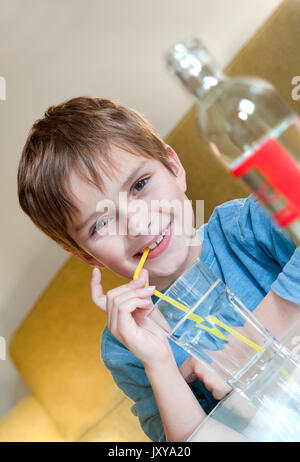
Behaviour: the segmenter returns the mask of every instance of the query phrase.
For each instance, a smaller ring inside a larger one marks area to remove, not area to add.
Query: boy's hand
[[[108,328],[115,337],[138,358],[146,365],[150,366],[155,363],[168,360],[172,356],[172,352],[168,342],[166,333],[145,315],[153,310],[153,304],[151,298],[154,288],[144,287],[148,282],[148,270],[142,269],[139,278],[131,281],[128,283],[110,290],[105,295],[101,283],[101,271],[97,268],[93,270],[91,281],[91,294],[93,302],[101,309],[107,313],[108,323]]]
[[[179,369],[182,375],[186,381],[188,383],[192,382],[199,378],[204,384],[207,389],[212,393],[213,397],[217,400],[221,400],[225,395],[229,393],[232,389],[225,381],[199,361],[192,356],[191,356],[185,360]]]

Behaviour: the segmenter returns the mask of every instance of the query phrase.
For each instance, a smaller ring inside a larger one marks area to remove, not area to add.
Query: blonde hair
[[[69,180],[71,172],[76,172],[103,192],[103,182],[99,170],[109,177],[112,169],[116,169],[110,156],[110,148],[112,144],[126,149],[133,154],[159,160],[173,174],[163,140],[159,137],[149,122],[140,114],[132,109],[113,102],[107,99],[86,97],[83,96],[71,99],[56,106],[52,106],[47,109],[43,117],[34,123],[31,129],[22,152],[17,175],[19,205],[39,229],[60,245],[76,251],[83,251],[68,232],[68,223],[73,225],[73,218],[79,211],[71,199]]]

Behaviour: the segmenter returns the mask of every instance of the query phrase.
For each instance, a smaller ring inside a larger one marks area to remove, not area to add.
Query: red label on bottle
[[[275,139],[269,138],[257,149],[252,152],[245,160],[236,167],[231,170],[236,177],[244,177],[247,173],[257,170],[263,179],[256,187],[250,184],[254,192],[261,201],[265,204],[267,208],[271,208],[272,202],[283,199],[283,207],[271,216],[279,226],[284,227],[288,226],[296,219],[300,217],[300,169],[295,161],[279,142]]]

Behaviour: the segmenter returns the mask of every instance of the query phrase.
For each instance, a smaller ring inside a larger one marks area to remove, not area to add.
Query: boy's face
[[[136,256],[136,252],[141,252],[154,240],[166,230],[165,237],[153,251],[149,253],[144,266],[149,271],[149,282],[161,290],[167,287],[201,254],[201,242],[193,227],[194,217],[192,206],[185,193],[186,187],[185,172],[175,152],[167,145],[166,149],[174,175],[158,160],[137,156],[119,147],[112,146],[112,159],[118,170],[113,172],[110,178],[102,175],[105,188],[105,194],[73,172],[70,177],[70,186],[76,205],[80,211],[80,215],[74,219],[75,225],[68,230],[73,238],[90,257],[70,252],[92,266],[106,267],[131,280],[141,256]],[[81,229],[78,228],[93,214],[93,218]]]

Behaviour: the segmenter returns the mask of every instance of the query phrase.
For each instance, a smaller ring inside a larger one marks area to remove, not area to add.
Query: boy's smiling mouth
[[[154,258],[162,253],[167,247],[171,239],[171,222],[163,232],[147,243],[143,245],[144,246],[140,248],[137,253],[132,256],[135,258],[140,258],[144,250],[148,247],[150,248],[150,251],[147,258]]]

